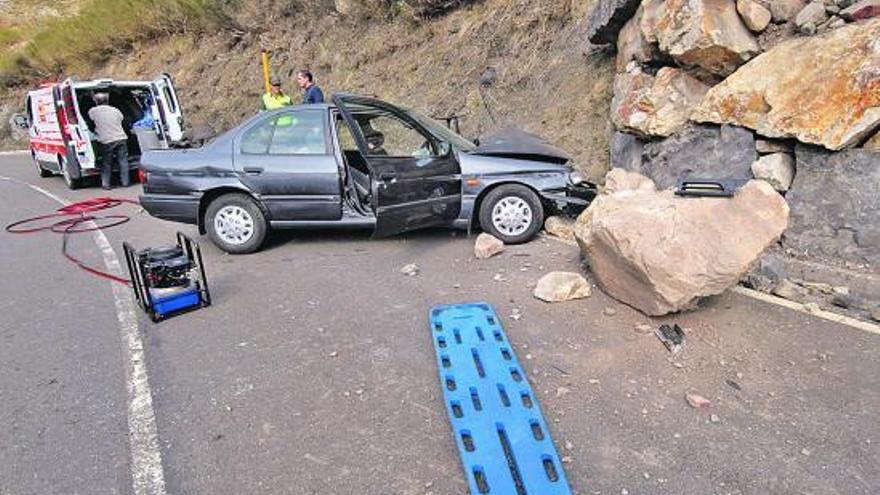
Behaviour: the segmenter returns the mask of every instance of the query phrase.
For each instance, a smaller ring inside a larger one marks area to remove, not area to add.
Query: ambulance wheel
[[[220,196],[210,203],[205,214],[204,224],[210,239],[222,250],[231,254],[245,254],[257,251],[264,241],[268,230],[268,225],[262,211],[252,198],[244,194],[232,193]]]
[[[59,158],[59,166],[61,170],[64,180],[68,188],[72,190],[78,189],[81,183],[79,178],[74,178],[70,175],[67,161],[62,158]]]
[[[32,159],[35,166],[37,170],[38,174],[41,178],[47,178],[52,176],[53,174],[51,171],[47,170],[42,166],[34,153],[32,153]]]

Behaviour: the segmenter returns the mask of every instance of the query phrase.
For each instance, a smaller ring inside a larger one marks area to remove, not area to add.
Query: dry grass
[[[21,10],[32,7],[31,21],[10,29],[9,36],[16,34],[18,43],[3,44],[4,48],[0,53],[0,80],[8,84],[64,72],[87,69],[117,53],[125,51],[133,41],[150,38],[158,35],[210,29],[228,20],[222,3],[215,0],[89,0],[61,3],[67,10],[59,11],[52,8],[38,16],[40,2],[17,1],[12,7]],[[21,35],[28,32],[27,39]]]

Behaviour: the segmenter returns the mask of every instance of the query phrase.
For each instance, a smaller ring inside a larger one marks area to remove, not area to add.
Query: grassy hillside
[[[34,37],[24,64],[35,73],[75,73],[81,77],[149,77],[163,71],[172,74],[190,124],[224,130],[254,112],[262,89],[259,54],[264,47],[272,52],[272,71],[289,81],[285,88],[294,93],[293,74],[297,68],[311,68],[325,92],[344,91],[375,95],[437,115],[460,114],[463,133],[470,138],[508,125],[543,135],[575,155],[577,166],[598,179],[607,164],[608,111],[613,67],[607,55],[586,53],[585,18],[592,3],[575,0],[487,0],[472,2],[441,15],[423,16],[416,9],[427,4],[363,0],[309,2],[309,10],[295,0],[263,0],[232,5],[190,0],[187,4],[204,10],[185,9],[159,23],[151,10],[121,31],[89,36],[71,45],[76,57],[60,57],[49,47],[72,38]],[[88,6],[105,2],[85,0],[75,16],[79,21],[57,19],[70,33],[81,33]],[[494,67],[498,77],[492,86],[482,87],[479,80],[486,67]],[[127,8],[140,8],[142,0],[126,0]],[[25,87],[14,90],[16,105]],[[158,0],[179,5],[183,0]]]

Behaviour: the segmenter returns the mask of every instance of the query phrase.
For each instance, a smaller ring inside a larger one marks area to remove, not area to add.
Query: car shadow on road
[[[350,230],[328,229],[302,230],[276,230],[269,233],[261,250],[267,252],[291,243],[300,244],[317,244],[327,242],[343,242],[355,244],[368,242],[378,244],[384,243],[415,242],[424,242],[445,241],[456,238],[466,238],[468,233],[446,228],[429,228],[401,234],[392,237],[372,239],[372,230]]]

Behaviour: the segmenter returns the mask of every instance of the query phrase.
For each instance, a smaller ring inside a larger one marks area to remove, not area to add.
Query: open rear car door
[[[151,86],[151,91],[154,100],[153,105],[153,110],[154,116],[157,116],[160,128],[160,132],[168,144],[182,140],[183,136],[183,118],[181,109],[169,74],[162,74],[152,81]]]
[[[370,172],[371,206],[377,218],[374,237],[382,237],[420,228],[451,223],[458,217],[461,207],[461,182],[460,167],[452,147],[432,134],[404,110],[376,99],[342,94],[333,96],[333,100],[349,128]]]

